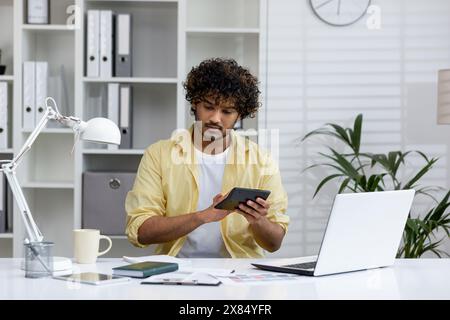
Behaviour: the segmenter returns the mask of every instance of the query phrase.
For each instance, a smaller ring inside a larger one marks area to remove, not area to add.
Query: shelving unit
[[[82,150],[83,154],[106,154],[125,155],[143,155],[143,154],[145,150],[143,149],[120,149],[116,150],[98,149],[86,149]]]
[[[14,76],[12,75],[1,75],[0,77],[0,81],[13,82],[14,78]]]
[[[187,32],[188,35],[193,34],[200,34],[204,35],[211,34],[227,34],[236,35],[243,34],[241,35],[250,34],[259,34],[259,29],[255,28],[188,28],[186,32]]]
[[[14,63],[14,47],[15,43],[14,38],[14,0],[0,0],[0,48],[2,51],[2,55],[1,64],[6,66],[5,74],[0,75],[0,82],[6,82],[8,89],[8,128],[7,132],[8,136],[8,147],[0,150],[0,160],[6,160],[12,158],[13,151],[12,147],[13,143],[12,135],[13,131],[12,121],[13,117],[13,103],[15,102],[13,93],[16,86],[14,74],[15,74]],[[12,224],[9,222],[6,226],[6,233],[0,233],[0,257],[7,257],[12,255],[13,251],[13,235]],[[10,221],[12,208],[8,200],[8,206],[5,213]],[[5,215],[1,215],[0,219],[5,219]],[[7,184],[5,180],[5,186]]]
[[[74,188],[74,184],[70,182],[65,182],[67,183],[61,182],[25,182],[23,183],[22,184],[22,188],[31,189],[33,188],[38,189],[72,189]]]
[[[166,84],[164,83],[172,84],[176,84],[178,80],[177,78],[156,78],[134,77],[116,77],[104,79],[86,78],[85,76],[83,79],[84,82],[99,83],[112,83],[110,82],[117,83],[115,82],[124,83],[131,83],[154,84]]]
[[[13,237],[13,233],[0,233],[0,239],[12,239]]]
[[[58,133],[73,134],[73,131],[69,128],[70,129],[64,128],[46,128],[41,131],[42,134],[47,133]],[[22,133],[27,134],[31,133],[32,132],[31,130],[21,129]]]
[[[71,28],[70,27],[69,29],[67,25],[33,25],[23,24],[22,27],[23,30],[30,30],[41,31],[39,30],[46,31],[65,31],[72,32],[75,30]]]
[[[27,25],[25,7],[26,0],[0,0],[0,48],[9,48],[4,51],[4,58],[8,66],[6,75],[0,77],[0,81],[7,81],[11,90],[12,119],[10,148],[0,151],[0,156],[6,158],[17,152],[29,135],[31,130],[22,130],[22,70],[24,61],[49,61],[48,95],[55,98],[61,113],[76,116],[86,120],[98,116],[107,116],[107,88],[109,83],[130,84],[133,96],[133,149],[108,150],[105,146],[79,142],[71,154],[74,141],[71,129],[49,123],[17,170],[18,177],[34,217],[46,239],[55,242],[55,255],[72,256],[72,229],[83,227],[82,220],[82,184],[83,171],[136,171],[145,149],[157,140],[169,138],[174,129],[188,127],[193,121],[184,95],[183,82],[191,68],[206,58],[217,57],[232,57],[259,77],[264,103],[265,61],[263,51],[265,39],[265,12],[268,0],[65,0],[51,1],[51,20],[49,25]],[[116,13],[132,13],[132,77],[88,78],[85,74],[85,15],[89,9],[112,10]],[[0,256],[22,256],[24,232],[20,217],[15,206],[14,215],[14,230],[0,235]],[[129,244],[125,236],[115,235],[113,239],[113,248],[107,256],[135,255],[148,253]],[[69,6],[75,6],[82,14],[78,29],[66,23],[71,20]],[[263,115],[257,118],[244,121],[244,129],[255,128],[264,120]],[[247,134],[252,140],[257,138],[251,133]]]

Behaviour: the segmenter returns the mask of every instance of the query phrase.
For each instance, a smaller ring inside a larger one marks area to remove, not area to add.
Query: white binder
[[[86,39],[87,37],[86,51],[87,77],[91,77],[95,78],[99,77],[100,69],[99,57],[100,53],[99,43],[100,31],[100,10],[88,10],[87,19],[87,32]]]
[[[132,77],[132,70],[131,41],[132,37],[131,22],[131,14],[118,14],[116,20],[116,36],[115,69],[115,76],[122,77]]]
[[[46,106],[45,105],[45,98],[47,97],[48,79],[48,62],[36,62],[36,84],[35,82],[36,88],[36,103],[35,114],[36,112],[35,121],[35,125],[40,121],[45,111]]]
[[[35,123],[35,61],[25,61],[23,67],[23,107],[22,114],[23,112],[22,123],[22,128],[25,130],[33,130]]]
[[[108,78],[112,77],[113,73],[112,71],[113,67],[113,30],[113,12],[109,10],[101,10],[100,13],[100,78]]]
[[[120,97],[119,92],[119,84],[117,83],[109,83],[108,86],[108,118],[112,121],[117,125],[119,125],[119,101]],[[111,150],[117,150],[119,146],[111,144],[108,144],[108,149]]]
[[[121,149],[132,149],[132,128],[131,124],[132,116],[131,87],[128,85],[120,85],[120,100],[119,123],[119,127],[121,131],[121,143],[119,147]]]
[[[3,149],[7,149],[8,145],[8,91],[8,87],[6,82],[0,82],[0,150]],[[2,177],[1,174],[0,177]]]
[[[5,184],[4,186],[5,178],[3,172],[0,172],[0,219],[2,219],[4,218],[3,214],[5,214]]]
[[[0,233],[4,233],[5,232],[7,227],[6,224],[7,224],[6,217],[6,206],[5,201],[6,197],[5,188],[5,184],[3,172],[0,172]]]

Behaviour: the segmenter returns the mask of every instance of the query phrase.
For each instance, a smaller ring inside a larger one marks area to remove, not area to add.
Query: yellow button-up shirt
[[[127,195],[125,205],[127,216],[126,233],[130,242],[134,245],[140,247],[147,247],[138,241],[138,230],[145,220],[154,216],[174,217],[196,211],[199,194],[198,175],[198,166],[192,141],[192,134],[193,126],[188,130],[177,130],[170,139],[157,141],[146,149],[140,163],[133,188]],[[264,152],[253,142],[237,134],[232,129],[230,149],[224,171],[222,185],[222,194],[226,194],[234,187],[257,188],[272,191],[267,200],[271,204],[267,216],[269,220],[278,224],[287,232],[289,218],[286,213],[288,199],[282,183],[278,167],[268,153]],[[226,249],[233,258],[249,258],[264,257],[264,250],[258,245],[253,236],[247,220],[240,214],[233,212],[221,220],[221,232]],[[185,236],[175,240],[157,245],[156,254],[164,254],[176,256],[182,247],[187,237]]]

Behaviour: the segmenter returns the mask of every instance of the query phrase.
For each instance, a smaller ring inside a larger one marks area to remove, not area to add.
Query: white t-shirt
[[[198,162],[199,176],[199,195],[197,211],[203,210],[209,207],[212,203],[214,196],[221,192],[223,175],[227,158],[229,148],[220,154],[212,155],[206,154],[194,148]],[[230,257],[225,247],[220,229],[220,221],[203,224],[188,235],[186,241],[177,256],[184,258],[211,258]]]

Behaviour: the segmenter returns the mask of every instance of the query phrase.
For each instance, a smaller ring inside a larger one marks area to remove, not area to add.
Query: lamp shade
[[[437,121],[438,124],[450,124],[450,69],[443,70],[438,70],[438,100]]]
[[[92,142],[101,143],[114,144],[119,145],[121,141],[121,136],[120,131],[117,125],[112,121],[106,118],[96,117],[98,118],[93,118],[86,122],[82,126],[82,130],[80,138],[83,140]]]

